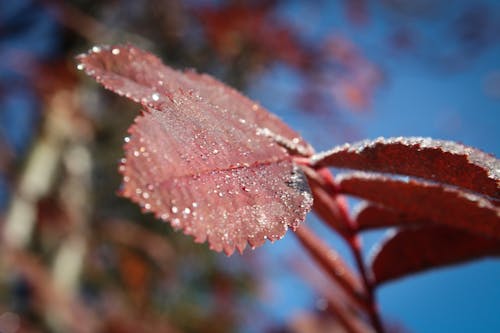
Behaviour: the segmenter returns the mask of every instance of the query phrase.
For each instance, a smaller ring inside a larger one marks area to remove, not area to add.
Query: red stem
[[[367,312],[366,302],[362,282],[354,274],[343,261],[339,255],[325,243],[305,225],[303,225],[294,233],[304,248],[309,254],[328,275],[340,285],[351,301],[363,310]]]
[[[327,168],[322,168],[315,171],[323,178],[325,184],[324,189],[330,193],[333,198],[337,201],[340,215],[339,217],[343,220],[343,222],[349,229],[349,236],[342,235],[348,244],[352,252],[366,292],[366,298],[368,314],[373,327],[377,333],[384,333],[385,331],[383,327],[376,300],[376,296],[374,290],[374,282],[365,265],[362,255],[362,247],[356,224],[349,214],[348,208],[344,201],[338,196],[338,188],[333,177]]]
[[[361,254],[362,250],[360,238],[358,234],[353,234],[353,236],[349,239],[347,241],[352,252],[354,256],[357,267],[361,275],[363,283],[365,287],[366,293],[366,297],[368,308],[368,313],[372,324],[377,333],[384,333],[385,331],[383,327],[378,308],[376,300],[376,296],[374,290],[374,285],[372,277],[368,273]]]

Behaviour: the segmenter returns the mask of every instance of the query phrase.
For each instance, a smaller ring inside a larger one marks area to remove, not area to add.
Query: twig
[[[355,221],[351,217],[348,210],[348,207],[343,198],[339,196],[337,186],[333,177],[327,168],[321,168],[316,170],[317,173],[322,179],[324,189],[337,201],[339,216],[343,220],[343,224],[350,228],[350,233],[346,236],[342,235],[346,241],[355,259],[356,265],[361,276],[366,294],[366,306],[368,310],[368,315],[373,326],[377,333],[384,333],[385,331],[383,327],[375,296],[373,279],[369,273],[362,258],[362,251],[361,242]]]
[[[363,294],[361,283],[342,260],[340,256],[334,250],[330,248],[306,226],[302,225],[295,233],[300,242],[313,259],[321,266],[326,273],[340,285],[353,302],[366,311],[366,300]]]

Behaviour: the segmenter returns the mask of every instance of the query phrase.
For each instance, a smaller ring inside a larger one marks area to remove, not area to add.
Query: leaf
[[[411,274],[424,271],[432,268],[455,264],[484,257],[500,255],[500,240],[484,237],[464,231],[444,226],[426,226],[421,228],[412,228],[404,229],[391,233],[379,248],[373,255],[371,265],[377,285],[379,284]]]
[[[314,156],[312,160],[315,166],[330,166],[399,174],[414,176],[458,186],[496,198],[500,198],[500,161],[494,157],[479,150],[450,141],[446,141],[415,137],[381,139],[367,140],[352,144],[348,144]]]
[[[295,230],[312,206],[312,197],[302,172],[294,163],[288,149],[284,148],[279,139],[287,140],[295,145],[295,149],[309,156],[313,151],[303,140],[276,117],[236,91],[208,76],[190,72],[182,73],[163,65],[158,58],[132,46],[96,47],[87,55],[78,56],[86,72],[110,90],[144,105],[144,110],[129,129],[130,136],[125,146],[125,156],[120,167],[124,182],[122,194],[163,220],[167,220],[175,227],[194,237],[197,242],[208,240],[211,248],[218,251],[224,250],[229,256],[236,247],[241,253],[248,243],[253,247],[263,244],[266,239],[274,240],[282,238],[289,226]]]
[[[433,223],[432,221],[418,217],[407,213],[401,212],[376,204],[366,202],[362,202],[355,210],[354,219],[359,230],[363,230],[399,226],[410,226]]]
[[[265,136],[279,135],[295,143],[303,155],[311,155],[314,151],[304,140],[277,117],[270,113],[255,102],[244,96],[234,89],[206,74],[199,74],[192,70],[183,72],[177,71],[163,64],[159,58],[145,51],[130,45],[119,45],[117,46],[95,46],[86,54],[79,55],[77,59],[80,63],[78,67],[94,78],[106,88],[145,106],[160,110],[165,106],[176,102],[174,95],[182,94],[201,104],[210,104],[217,115],[231,118],[239,123],[235,130],[246,128],[254,131],[259,130]]]
[[[414,216],[416,218],[428,219],[436,223],[443,224],[481,234],[485,236],[494,237],[500,240],[500,209],[484,197],[460,190],[454,187],[445,186],[429,182],[412,180],[406,181],[391,178],[380,175],[357,172],[351,174],[347,174],[337,177],[339,187],[341,192],[357,196]]]

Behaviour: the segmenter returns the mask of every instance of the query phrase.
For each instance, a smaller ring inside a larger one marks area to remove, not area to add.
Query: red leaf
[[[364,202],[355,209],[356,213],[354,219],[359,230],[363,230],[380,228],[398,226],[403,226],[427,224],[432,222],[427,219],[423,219],[407,213],[395,211],[395,210],[387,208],[383,206],[371,203]]]
[[[494,157],[476,149],[452,142],[414,137],[416,138],[397,138],[370,140],[345,145],[317,155],[312,158],[316,166],[330,166],[384,172],[414,176],[454,185],[497,198],[500,198],[500,161]]]
[[[391,234],[374,254],[371,266],[377,283],[379,284],[411,274],[437,267],[454,264],[483,257],[500,255],[500,241],[490,238],[443,226],[427,226],[425,227],[404,229]]]
[[[399,211],[411,214],[416,218],[428,219],[436,223],[443,224],[500,239],[500,208],[491,203],[483,197],[451,187],[428,182],[411,180],[407,182],[378,175],[358,172],[353,174],[343,175],[338,179],[341,192],[351,194],[375,202]]]
[[[281,238],[289,227],[295,229],[304,219],[312,204],[312,198],[301,170],[295,164],[280,140],[292,142],[295,149],[307,155],[312,151],[300,137],[277,118],[244,96],[207,75],[200,75],[193,72],[181,73],[164,65],[154,56],[131,46],[118,46],[110,48],[98,48],[78,58],[88,73],[107,88],[144,105],[145,109],[128,131],[131,135],[125,147],[125,158],[120,170],[124,177],[123,195],[130,198],[160,218],[169,221],[174,227],[183,229],[186,234],[193,235],[198,243],[207,240],[212,249],[230,254],[237,248],[242,252],[248,242],[252,246],[261,245],[266,239],[275,240]]]
[[[223,119],[230,117],[232,121],[236,120],[235,129],[243,129],[255,136],[256,129],[261,129],[261,134],[270,136],[278,135],[293,142],[303,155],[311,155],[314,151],[299,135],[274,115],[270,113],[255,102],[244,96],[234,89],[206,74],[199,74],[192,70],[184,72],[177,71],[163,64],[159,58],[145,51],[130,45],[121,45],[112,47],[102,46],[93,47],[89,53],[78,56],[79,68],[84,69],[87,74],[93,77],[106,88],[145,106],[161,110],[165,107],[177,102],[174,95],[182,95],[197,104],[210,105],[213,113]]]

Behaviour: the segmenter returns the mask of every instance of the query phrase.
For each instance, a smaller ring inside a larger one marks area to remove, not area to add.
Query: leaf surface
[[[79,60],[86,72],[107,88],[142,104],[145,109],[129,129],[130,137],[126,139],[125,156],[119,169],[123,176],[122,194],[189,235],[194,236],[197,242],[208,241],[212,249],[230,254],[237,248],[242,252],[248,242],[252,247],[261,245],[267,239],[274,240],[282,238],[289,227],[295,229],[311,208],[312,198],[302,172],[293,162],[290,154],[276,138],[285,139],[295,144],[295,149],[308,156],[313,152],[299,135],[290,129],[276,117],[236,91],[207,75],[201,75],[191,71],[183,73],[164,66],[157,57],[132,46],[95,47],[89,54],[80,56]]]
[[[407,175],[428,179],[461,187],[499,199],[500,195],[500,161],[494,157],[477,149],[459,144],[451,141],[436,140],[428,138],[411,137],[407,138],[381,138],[374,140],[367,140],[338,147],[326,152],[315,155],[312,159],[316,166],[329,166]]]
[[[407,214],[411,214],[416,218],[428,219],[436,223],[458,228],[500,239],[500,208],[482,196],[460,190],[454,187],[441,185],[429,182],[412,180],[406,181],[391,178],[381,175],[357,172],[350,174],[345,174],[338,177],[340,192],[357,196]]]
[[[380,205],[366,202],[362,202],[360,206],[356,207],[355,211],[356,211],[354,218],[357,226],[359,230],[364,230],[400,226],[410,226],[433,223],[432,221],[406,213],[397,211]]]
[[[411,274],[424,271],[433,268],[465,262],[471,260],[489,256],[500,256],[500,240],[484,237],[464,231],[444,226],[426,226],[421,228],[408,228],[391,233],[387,238],[373,254],[371,266],[377,284],[379,284]]]

